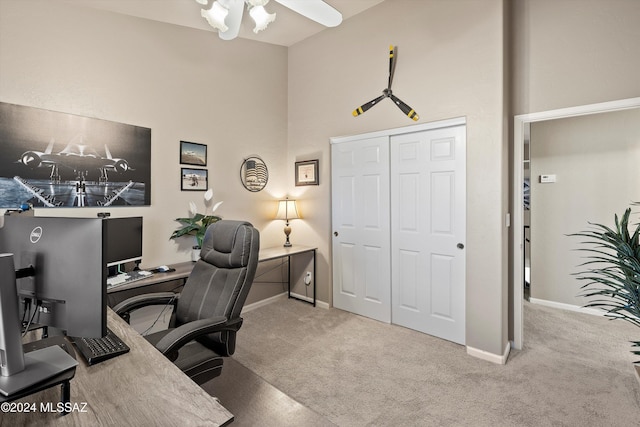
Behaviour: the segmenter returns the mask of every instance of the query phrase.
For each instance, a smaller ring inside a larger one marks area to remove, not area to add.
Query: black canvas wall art
[[[38,207],[82,207],[141,206],[150,205],[151,175],[151,129],[142,127],[0,102],[0,208],[16,208],[25,203]]]

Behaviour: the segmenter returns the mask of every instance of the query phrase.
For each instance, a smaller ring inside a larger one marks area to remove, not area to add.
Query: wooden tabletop
[[[148,277],[107,289],[107,293],[121,292],[133,289],[138,289],[147,286],[158,285],[156,284],[177,280],[186,279],[190,274],[195,264],[194,262],[189,261],[170,265],[175,271],[160,273],[155,273]]]
[[[294,255],[306,252],[314,251],[318,248],[309,246],[297,245],[293,245],[289,247],[279,246],[264,248],[260,249],[259,256],[259,260],[260,262]]]
[[[234,419],[232,414],[181,371],[112,311],[108,308],[108,326],[132,348],[128,353],[89,367],[79,354],[75,378],[71,382],[71,413],[65,416],[52,412],[41,412],[42,405],[56,406],[60,399],[60,388],[56,387],[35,394],[15,402],[14,409],[22,409],[21,413],[0,412],[0,426],[39,426],[43,425],[66,426],[123,426],[127,425],[144,426],[211,426],[226,425]],[[16,403],[29,403],[34,411],[25,412],[27,408]]]

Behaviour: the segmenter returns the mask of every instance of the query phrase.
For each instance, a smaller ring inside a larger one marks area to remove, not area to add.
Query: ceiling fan
[[[385,98],[390,98],[400,109],[407,116],[415,121],[419,119],[418,114],[409,106],[403,102],[392,93],[391,87],[394,73],[397,54],[397,46],[391,45],[389,55],[390,60],[389,65],[389,76],[387,88],[383,90],[383,95],[380,96],[370,101],[355,109],[352,114],[355,117],[362,114]]]
[[[211,26],[217,29],[220,38],[224,40],[232,40],[238,36],[243,15],[245,2],[250,15],[255,22],[254,34],[264,29],[276,19],[276,14],[271,14],[266,11],[265,6],[270,0],[213,0],[209,9],[201,9],[201,14]],[[308,18],[328,27],[334,27],[342,23],[342,14],[322,0],[274,0],[278,3]],[[194,0],[200,4],[207,6],[212,0]]]

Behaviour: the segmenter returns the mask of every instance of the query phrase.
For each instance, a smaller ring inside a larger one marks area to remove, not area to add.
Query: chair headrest
[[[249,222],[229,220],[221,220],[212,224],[207,228],[203,242],[200,255],[202,260],[219,268],[239,268],[246,267],[248,263],[252,239],[254,238],[253,227]]]

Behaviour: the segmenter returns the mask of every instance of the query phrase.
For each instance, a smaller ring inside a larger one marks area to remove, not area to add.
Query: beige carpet
[[[401,327],[385,324],[335,309],[314,308],[302,302],[284,299],[244,314],[245,322],[239,334],[235,359],[291,397],[340,426],[640,426],[640,387],[631,363],[634,359],[628,341],[640,339],[640,329],[625,322],[527,304],[525,308],[525,350],[512,352],[506,365],[497,365],[467,355],[464,347]]]

